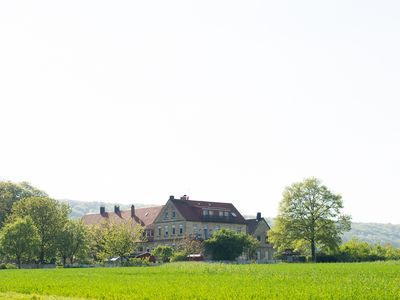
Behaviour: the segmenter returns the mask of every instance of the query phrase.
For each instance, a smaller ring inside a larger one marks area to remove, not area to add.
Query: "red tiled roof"
[[[82,217],[83,222],[88,225],[98,225],[106,221],[110,221],[118,223],[118,222],[122,222],[127,220],[131,220],[131,209],[127,210],[123,210],[118,213],[112,212],[106,212],[103,214],[89,214]],[[154,207],[140,208],[135,209],[135,214],[133,220],[136,224],[139,224],[143,226],[147,226],[153,224],[155,219],[158,215],[163,207],[164,206],[158,206]]]
[[[235,207],[232,203],[214,202],[193,200],[189,200],[171,199],[170,201],[172,202],[184,218],[188,221],[196,221],[200,222],[209,221],[222,222],[229,223],[242,224],[246,224],[246,220],[244,218]],[[229,212],[229,217],[219,217],[218,215],[212,216],[203,216],[203,209],[214,210],[220,210]]]

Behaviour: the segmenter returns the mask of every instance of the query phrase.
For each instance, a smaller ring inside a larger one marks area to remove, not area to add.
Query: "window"
[[[172,225],[172,235],[175,235],[176,231],[175,229],[175,225]]]
[[[229,212],[225,211],[224,214],[225,217],[228,217],[229,216]]]
[[[164,215],[164,219],[168,219],[168,212],[165,212]]]
[[[158,236],[161,236],[161,226],[158,226]]]
[[[165,225],[165,234],[163,235],[168,236],[168,225]]]
[[[222,217],[224,216],[224,212],[223,211],[219,211],[219,216]]]
[[[179,234],[182,235],[183,233],[183,226],[181,223],[179,226]]]
[[[204,232],[204,238],[207,239],[208,237],[208,225],[204,225],[204,230],[203,228]]]
[[[257,240],[260,241],[261,241],[261,236],[257,236]]]
[[[213,215],[213,211],[211,210],[208,211],[208,212],[211,217]]]
[[[194,225],[193,228],[193,232],[197,237],[198,231],[197,225]]]
[[[172,211],[172,218],[175,218],[176,216],[176,212],[174,211]]]
[[[237,227],[237,233],[240,233],[241,231],[241,227]]]
[[[203,210],[203,215],[206,216],[208,215],[208,210]]]

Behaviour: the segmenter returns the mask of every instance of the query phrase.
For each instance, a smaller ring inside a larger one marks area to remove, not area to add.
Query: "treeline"
[[[70,210],[67,205],[56,200],[49,198],[47,194],[25,183],[0,182],[0,263],[15,262],[20,268],[22,264],[50,264],[58,263],[63,265],[76,263],[91,264],[105,261],[111,257],[130,255],[140,244],[143,240],[143,230],[141,226],[127,222],[117,224],[105,223],[100,226],[86,226],[81,221],[69,219]]]
[[[354,238],[346,242],[341,245],[336,253],[326,253],[322,252],[317,255],[317,262],[360,262],[373,261],[396,260],[400,260],[400,248],[397,248],[392,245],[388,244],[384,245],[378,244],[371,244]]]

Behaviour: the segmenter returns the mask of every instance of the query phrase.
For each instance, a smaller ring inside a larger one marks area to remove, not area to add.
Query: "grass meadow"
[[[33,270],[0,270],[0,299],[148,299],[400,299],[400,262],[331,264],[301,264],[241,265],[198,263],[174,263],[150,267],[102,268],[88,269],[55,269]]]

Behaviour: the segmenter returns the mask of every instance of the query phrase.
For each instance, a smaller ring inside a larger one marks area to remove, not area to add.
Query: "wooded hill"
[[[354,237],[362,241],[365,241],[369,243],[375,244],[379,243],[383,245],[386,244],[390,244],[396,247],[400,247],[400,224],[365,223],[352,223],[352,229],[343,235],[343,241],[347,241]],[[131,208],[129,204],[108,203],[102,202],[89,202],[70,200],[59,200],[69,204],[72,211],[70,217],[75,219],[80,218],[84,215],[90,213],[99,213],[99,206],[105,206],[107,211],[114,211],[114,205],[120,205],[121,210],[127,209]],[[150,206],[154,205],[139,204],[135,203],[135,208]],[[273,226],[273,218],[266,218],[268,223]],[[254,218],[254,216],[244,216],[247,218]]]

